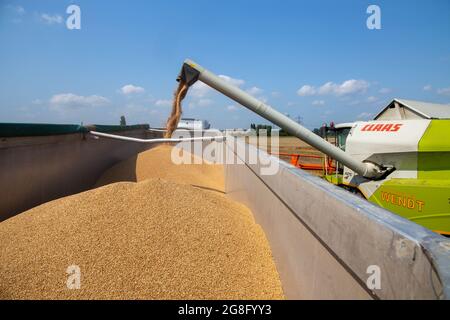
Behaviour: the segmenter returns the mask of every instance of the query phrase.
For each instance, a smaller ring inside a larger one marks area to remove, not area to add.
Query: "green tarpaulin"
[[[69,124],[41,124],[19,123],[0,123],[0,137],[15,137],[38,136],[60,135],[65,134],[81,133],[91,131],[96,131],[108,133],[109,132],[114,132],[143,129],[148,129],[149,125],[145,124],[139,125],[122,126],[118,125],[93,125],[85,126]]]

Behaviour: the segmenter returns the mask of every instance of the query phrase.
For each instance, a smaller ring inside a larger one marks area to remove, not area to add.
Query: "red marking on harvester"
[[[386,124],[380,123],[382,124],[368,124],[364,126],[361,130],[361,131],[378,132],[395,132],[399,131],[403,124]]]

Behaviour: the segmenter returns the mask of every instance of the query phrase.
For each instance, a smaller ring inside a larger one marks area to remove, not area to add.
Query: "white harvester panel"
[[[398,120],[394,121],[375,121],[356,123],[351,130],[346,143],[346,152],[355,158],[360,161],[368,160],[377,163],[394,166],[396,170],[389,178],[417,178],[417,154],[419,142],[430,124],[430,120]],[[351,181],[352,175],[347,179]],[[344,172],[349,172],[348,167]],[[348,175],[343,175],[345,180]]]
[[[366,156],[375,153],[391,153],[417,151],[419,142],[429,125],[431,120],[397,120],[395,121],[376,121],[356,123],[352,129],[347,139],[347,146],[346,151],[352,155],[358,156],[362,155],[357,159],[364,160]]]

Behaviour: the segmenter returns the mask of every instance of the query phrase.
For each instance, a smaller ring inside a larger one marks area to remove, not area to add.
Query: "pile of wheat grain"
[[[228,199],[223,193],[193,186],[204,183],[214,189],[220,189],[220,183],[207,183],[208,177],[207,170],[218,170],[213,167],[192,169],[195,173],[188,173],[190,166],[183,168],[183,183],[176,182],[175,173],[164,170],[174,170],[164,157],[170,151],[165,147],[138,156],[137,167],[138,183],[130,182],[114,183],[89,191],[47,203],[0,223],[0,299],[279,299],[283,297],[281,285],[267,240],[260,226],[256,224],[250,211],[244,206]],[[81,289],[67,289],[69,274],[65,273],[70,265],[79,266],[81,274]],[[119,174],[120,165],[104,175],[103,180]],[[153,152],[160,152],[159,157],[149,155]],[[147,157],[155,162],[144,164]],[[164,180],[159,176],[165,171]],[[121,169],[130,169],[126,164]],[[144,175],[148,179],[140,181]],[[186,181],[191,178],[197,181]]]
[[[121,162],[106,171],[98,181],[96,186],[102,186],[110,183],[127,181],[138,182],[151,178],[160,178],[178,183],[187,184],[200,187],[207,189],[213,189],[219,191],[224,192],[224,170],[222,165],[204,164],[184,164],[176,165],[172,160],[172,151],[182,157],[181,149],[176,148],[166,145],[160,145],[160,146],[141,153],[136,156]],[[196,156],[190,154],[189,158],[191,163],[194,163]],[[197,161],[202,160],[197,158]]]

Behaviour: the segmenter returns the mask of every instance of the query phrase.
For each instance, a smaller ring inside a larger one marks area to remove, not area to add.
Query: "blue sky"
[[[191,0],[187,1],[89,0],[72,1],[56,0],[0,0],[0,122],[77,123],[119,124],[120,115],[124,114],[129,123],[149,123],[153,126],[162,126],[170,110],[169,102],[176,84],[175,79],[185,58],[190,58],[293,117],[300,116],[308,128],[318,127],[324,122],[346,122],[369,118],[395,97],[449,104],[450,100],[450,0],[344,1],[251,1],[233,0],[221,1]],[[230,100],[200,85],[195,85],[184,105],[184,116],[208,119],[215,128],[248,127],[251,122],[267,123]],[[81,30],[66,29],[66,9],[71,3],[81,7]],[[369,30],[366,26],[367,8],[371,3],[381,7],[381,30]]]

